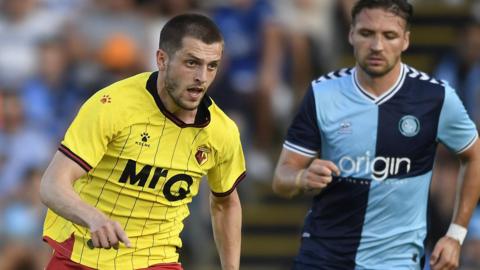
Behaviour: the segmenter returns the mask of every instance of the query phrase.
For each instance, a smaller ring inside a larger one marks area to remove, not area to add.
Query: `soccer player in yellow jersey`
[[[40,191],[42,200],[49,208],[44,225],[44,238],[54,249],[54,253],[46,269],[182,269],[177,251],[182,245],[179,235],[183,227],[183,220],[190,214],[187,205],[198,192],[200,179],[206,175],[211,192],[210,200],[213,231],[222,269],[239,269],[241,234],[241,206],[235,186],[245,177],[245,163],[237,127],[205,93],[215,76],[223,53],[223,39],[216,25],[206,16],[186,13],[172,18],[161,31],[159,49],[156,56],[158,72],[140,74],[115,83],[96,93],[85,103],[66,133],[65,137],[42,179]]]

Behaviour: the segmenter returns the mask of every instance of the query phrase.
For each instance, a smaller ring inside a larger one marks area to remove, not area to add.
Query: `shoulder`
[[[218,105],[210,98],[211,103],[208,108],[211,115],[210,127],[215,133],[219,134],[223,134],[230,137],[233,135],[239,134],[238,128],[236,124]]]
[[[316,91],[330,89],[333,87],[335,88],[347,82],[351,82],[351,77],[353,73],[353,68],[341,68],[343,69],[336,70],[326,74],[322,75],[316,79],[311,82],[311,86],[315,92]]]
[[[332,98],[338,98],[343,92],[347,91],[353,87],[352,78],[354,68],[343,68],[323,75],[312,81],[309,90],[307,90],[312,92],[310,93],[307,92],[307,95],[313,96],[317,99],[321,99],[327,102]]]
[[[132,107],[145,106],[150,101],[151,97],[146,89],[146,83],[151,73],[152,72],[146,72],[118,81],[96,92],[88,101],[100,102],[102,104],[111,104],[118,110],[123,110]]]
[[[438,79],[426,73],[427,72],[420,71],[410,66],[406,65],[405,64],[406,74],[405,84],[408,85],[409,91],[406,93],[410,93],[411,97],[419,101],[426,101],[424,100],[432,101],[436,100],[437,104],[441,105],[446,97],[448,92],[454,93],[455,91],[448,83],[447,81]]]
[[[117,97],[126,101],[130,98],[135,97],[139,97],[144,96],[146,87],[146,83],[151,73],[152,72],[146,72],[139,74],[135,75],[116,82],[98,91],[95,95],[108,95],[111,97]]]
[[[343,69],[336,70],[326,74],[324,74],[311,82],[312,86],[321,86],[325,84],[334,83],[338,83],[338,82],[346,79],[347,78],[351,78],[354,68],[341,68]]]
[[[148,78],[151,73],[143,73],[125,79],[112,84],[98,91],[89,98],[83,105],[81,111],[88,112],[93,118],[93,114],[97,114],[98,117],[124,122],[128,119],[132,119],[139,115],[145,115],[150,113],[150,108],[154,109],[155,104],[153,99],[149,94],[145,87]]]
[[[406,65],[405,64],[406,72],[407,70],[406,77],[414,84],[422,87],[426,87],[430,89],[444,89],[449,86],[447,81],[438,79],[433,76],[426,73],[427,72],[420,71],[410,66]]]

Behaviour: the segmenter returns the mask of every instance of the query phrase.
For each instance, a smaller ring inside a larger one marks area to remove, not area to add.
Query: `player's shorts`
[[[405,262],[401,261],[399,265],[394,265],[389,267],[381,266],[373,266],[362,267],[356,264],[355,259],[356,254],[354,249],[347,249],[350,243],[345,241],[344,239],[333,239],[337,243],[336,245],[329,239],[319,239],[307,237],[302,237],[301,244],[298,254],[294,260],[292,270],[343,270],[366,269],[424,269],[425,257],[419,258],[417,265],[413,264],[409,257]],[[387,260],[387,258],[383,258],[382,259]]]
[[[70,259],[55,251],[54,252],[45,270],[57,270],[61,269],[78,270],[94,270],[94,269],[77,263],[70,260]],[[147,268],[138,269],[141,270],[183,270],[183,269],[180,263],[165,263],[163,264],[159,264],[150,266]]]
[[[55,250],[59,247],[70,251],[73,246],[73,233],[72,237],[62,243],[59,243],[47,237],[44,237],[44,240],[54,247],[54,251],[52,256],[45,270],[58,270],[62,269],[77,270],[93,270],[95,269],[80,264],[73,261],[68,257]],[[159,264],[152,265],[146,268],[138,269],[139,270],[183,270],[183,269],[180,263],[163,263]]]
[[[303,237],[301,241],[301,245],[298,253],[294,260],[294,264],[291,270],[351,270],[355,269],[355,265],[354,256],[350,255],[353,253],[346,253],[345,250],[340,249],[337,246],[344,247],[346,245],[341,245],[341,240],[337,240],[339,246],[334,245],[329,241],[306,237]]]

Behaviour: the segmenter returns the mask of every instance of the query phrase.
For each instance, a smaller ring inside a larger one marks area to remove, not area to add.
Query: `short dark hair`
[[[174,17],[167,22],[161,31],[160,35],[159,48],[165,51],[170,55],[174,53],[182,47],[182,41],[184,37],[190,37],[198,39],[207,44],[211,44],[217,42],[223,42],[223,37],[218,27],[211,19],[206,16],[199,14],[189,13],[191,14],[183,14]]]
[[[351,13],[352,19],[353,24],[357,15],[364,9],[381,8],[386,10],[406,20],[407,28],[410,24],[413,14],[413,6],[406,0],[358,0],[352,9]]]

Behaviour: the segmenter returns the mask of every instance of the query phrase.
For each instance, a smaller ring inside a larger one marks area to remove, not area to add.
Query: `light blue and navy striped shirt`
[[[401,73],[394,86],[379,97],[373,96],[363,89],[357,81],[355,68],[336,71],[313,81],[287,134],[284,147],[299,154],[333,161],[342,173],[324,190],[314,198],[312,207],[305,221],[301,251],[295,260],[318,269],[420,269],[420,261],[424,254],[424,243],[427,227],[427,202],[437,142],[440,142],[454,152],[459,153],[469,148],[478,137],[475,125],[469,118],[454,90],[445,82],[439,81],[402,63]]]

